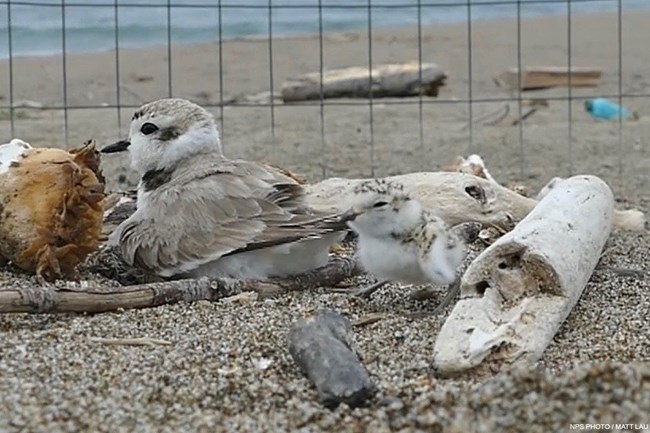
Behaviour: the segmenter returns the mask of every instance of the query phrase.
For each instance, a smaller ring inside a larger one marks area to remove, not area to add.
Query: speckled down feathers
[[[392,236],[403,244],[413,243],[418,246],[419,251],[423,256],[429,253],[433,243],[440,234],[445,233],[448,238],[448,245],[452,246],[462,241],[456,235],[448,231],[448,227],[443,220],[429,211],[425,210],[418,224],[413,228],[404,233],[395,234]]]
[[[458,233],[451,230],[445,222],[431,211],[423,208],[421,203],[404,192],[404,187],[400,182],[382,179],[361,182],[355,189],[352,207],[355,212],[355,219],[348,224],[358,234],[358,246],[357,257],[362,268],[381,280],[417,283],[451,284],[456,278],[458,269],[465,255],[465,243]]]

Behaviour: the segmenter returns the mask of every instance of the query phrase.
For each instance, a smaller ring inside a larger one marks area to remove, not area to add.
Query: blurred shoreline
[[[319,70],[321,42],[318,35],[274,39],[271,81],[268,38],[240,40],[219,44],[199,44],[172,47],[170,65],[167,47],[67,55],[64,81],[62,56],[17,58],[13,60],[13,93],[9,93],[9,61],[0,61],[0,132],[6,142],[14,136],[38,146],[75,147],[93,136],[101,146],[127,134],[133,108],[152,100],[170,96],[187,98],[210,107],[217,119],[228,156],[275,162],[312,179],[328,176],[368,176],[372,165],[377,175],[441,168],[453,161],[457,155],[478,152],[486,157],[493,173],[506,180],[527,173],[536,189],[555,176],[566,176],[571,170],[599,175],[628,192],[646,187],[650,148],[643,145],[650,133],[650,79],[647,72],[647,30],[650,12],[623,14],[622,51],[619,57],[618,14],[577,15],[571,22],[571,63],[575,66],[595,66],[603,69],[602,83],[598,87],[566,89],[562,87],[522,94],[524,98],[550,98],[549,107],[539,110],[519,128],[511,126],[518,113],[517,103],[510,103],[509,116],[496,126],[477,124],[468,130],[470,95],[473,120],[502,111],[507,103],[499,100],[518,96],[515,92],[496,86],[493,77],[521,62],[523,66],[566,65],[568,60],[567,23],[563,16],[523,20],[520,27],[515,20],[477,22],[472,25],[471,78],[466,24],[422,27],[420,34],[415,26],[372,31],[372,65],[418,61],[421,43],[422,62],[434,62],[449,75],[437,98],[420,98],[374,99],[372,109],[373,125],[370,129],[370,107],[367,100],[327,100],[325,105],[283,104],[276,96],[286,78]],[[324,69],[368,65],[368,32],[324,33],[322,43]],[[596,122],[584,111],[584,99],[617,94],[620,86],[624,94],[638,97],[623,98],[623,105],[641,115],[641,121],[625,123],[620,141],[617,124]],[[134,183],[125,158],[106,158],[107,170],[124,174]],[[247,105],[217,106],[221,100],[252,101]],[[22,106],[13,110],[14,122],[11,130],[10,96]]]
[[[373,31],[419,25],[425,26],[466,25],[468,18],[474,23],[521,19],[577,17],[592,14],[618,12],[618,3],[608,1],[560,3],[555,0],[500,4],[496,2],[473,3],[469,9],[465,0],[448,0],[444,2],[421,2],[419,6],[411,0],[380,0],[373,2],[372,9],[368,10],[367,5],[353,2],[325,2],[319,6],[302,0],[288,1],[270,7],[267,0],[249,0],[245,2],[224,4],[199,0],[174,0],[168,11],[167,5],[143,0],[133,0],[118,7],[106,3],[88,4],[68,4],[63,9],[59,3],[46,1],[33,4],[28,2],[11,5],[11,15],[7,9],[0,8],[0,42],[0,59],[8,59],[10,39],[13,56],[62,55],[62,46],[65,38],[66,54],[101,52],[113,49],[148,48],[170,44],[176,46],[205,43],[215,44],[251,38],[280,37],[310,37],[322,33],[366,31],[370,19]],[[642,0],[626,0],[620,11],[627,13],[650,10],[650,4]]]
[[[173,93],[184,97],[198,97],[199,102],[206,103],[205,90],[187,94],[186,88],[205,81],[194,75],[190,80],[176,78],[197,70],[210,83],[211,93],[224,93],[224,100],[243,92],[254,93],[270,90],[269,71],[270,49],[273,56],[274,90],[278,90],[283,80],[290,76],[319,70],[319,34],[274,36],[271,43],[265,36],[242,37],[223,42],[159,45],[143,48],[121,48],[94,52],[29,56],[15,56],[11,59],[0,60],[0,105],[7,106],[10,95],[15,101],[30,100],[45,105],[62,105],[63,63],[66,67],[67,105],[85,106],[101,104],[117,105],[115,76],[120,73],[120,85],[126,84],[129,88],[120,102],[131,105],[162,96],[159,88],[153,92],[148,91],[155,83],[157,88],[171,77]],[[373,50],[373,64],[418,60],[418,45],[422,45],[422,62],[436,62],[453,75],[464,75],[468,66],[467,23],[423,26],[418,38],[418,26],[404,26],[375,29],[369,42],[367,31],[331,32],[323,34],[323,69],[367,65],[370,42]],[[544,64],[550,56],[556,65],[567,64],[568,25],[564,16],[521,19],[521,53],[517,52],[517,21],[512,19],[477,21],[472,24],[472,60],[483,64],[488,50],[494,50],[497,58],[487,63],[492,71],[499,62],[502,69],[516,65],[520,54],[524,65]],[[618,69],[618,53],[612,53],[618,46],[618,17],[616,13],[592,13],[572,17],[572,65],[601,64],[606,70]],[[650,31],[643,23],[650,22],[650,11],[623,14],[623,59],[626,63],[640,52],[639,41],[650,39]],[[220,73],[224,74],[224,89],[213,90],[221,84],[213,78]],[[597,56],[584,52],[588,44],[588,51],[598,48],[603,55]],[[9,93],[10,65],[12,69],[13,95]],[[474,79],[482,78],[483,71],[475,68]],[[139,94],[141,100],[133,101],[129,93]],[[405,50],[393,50],[396,45],[404,45]],[[255,90],[250,84],[251,79],[259,84]],[[447,47],[454,52],[454,56],[448,56]],[[78,89],[74,89],[80,80],[84,84]],[[504,62],[505,50],[510,58]],[[171,52],[171,67],[167,59]],[[265,75],[266,79],[256,78]]]

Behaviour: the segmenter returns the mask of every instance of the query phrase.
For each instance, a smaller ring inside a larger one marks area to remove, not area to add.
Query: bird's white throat
[[[191,127],[178,137],[165,141],[161,141],[142,134],[138,131],[132,136],[130,149],[131,157],[131,167],[142,176],[150,170],[163,170],[176,166],[185,159],[201,153],[210,152],[222,153],[222,149],[218,131],[215,125],[202,125]]]

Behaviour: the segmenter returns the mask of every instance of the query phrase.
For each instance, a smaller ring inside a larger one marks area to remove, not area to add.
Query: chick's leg
[[[357,296],[365,299],[369,299],[372,295],[375,292],[390,282],[386,280],[385,281],[381,281],[367,287],[356,289],[331,289],[330,291],[334,293],[340,293]]]

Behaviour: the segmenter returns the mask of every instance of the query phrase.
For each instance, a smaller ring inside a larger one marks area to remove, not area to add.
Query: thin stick
[[[498,117],[493,120],[489,121],[485,121],[484,125],[488,126],[492,126],[496,125],[505,119],[509,114],[510,110],[510,106],[509,104],[505,104],[498,116]]]
[[[539,109],[536,107],[532,107],[534,108],[529,109],[526,113],[522,115],[517,119],[512,122],[512,125],[515,126],[521,123],[526,119],[535,113]]]
[[[648,277],[649,273],[643,270],[638,269],[634,269],[615,267],[597,267],[594,272],[609,272],[619,276],[626,277],[636,278],[640,279],[644,279]]]
[[[261,296],[271,296],[291,291],[312,290],[324,286],[330,287],[343,279],[356,275],[359,271],[354,259],[334,256],[328,265],[310,272],[286,279],[270,281],[224,279],[192,279],[131,285],[110,291],[102,290],[90,290],[82,292],[67,290],[54,290],[49,287],[20,288],[0,291],[0,313],[53,313],[76,312],[97,313],[123,309],[148,308],[181,302],[193,302],[201,300],[213,301],[248,291],[255,291]]]
[[[386,314],[382,313],[372,313],[359,318],[357,321],[353,322],[353,326],[358,327],[366,326],[377,322],[380,321],[386,317]]]
[[[89,340],[93,342],[109,345],[141,346],[150,346],[161,345],[168,346],[173,344],[167,340],[155,339],[146,337],[138,338],[112,338],[94,337],[90,337]]]

